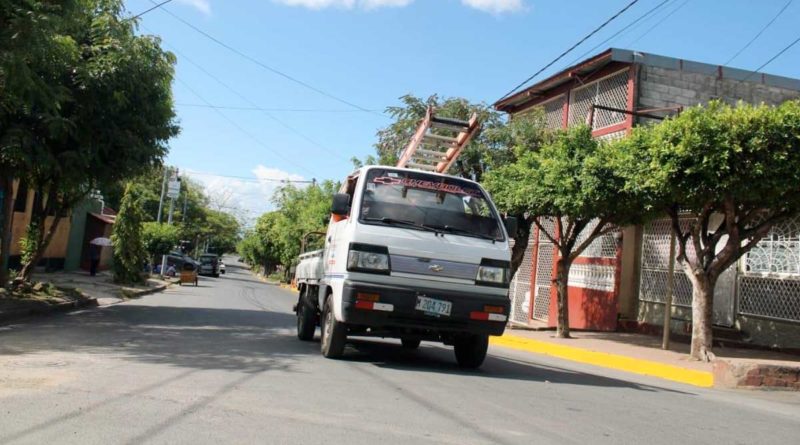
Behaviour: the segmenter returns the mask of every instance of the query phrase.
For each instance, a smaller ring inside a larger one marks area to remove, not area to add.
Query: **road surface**
[[[222,278],[201,278],[200,287],[178,287],[131,302],[0,327],[0,443],[63,444],[153,443],[390,444],[564,444],[797,443],[800,437],[800,395],[705,390],[494,347],[481,370],[468,372],[457,369],[451,349],[426,343],[417,351],[402,350],[397,341],[362,340],[349,345],[344,360],[326,360],[319,354],[319,343],[300,342],[295,335],[291,292],[254,280],[248,271],[231,266]]]

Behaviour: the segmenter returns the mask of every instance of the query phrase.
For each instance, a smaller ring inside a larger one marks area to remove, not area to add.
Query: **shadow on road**
[[[103,309],[67,316],[29,325],[9,338],[13,331],[0,336],[0,354],[24,354],[46,351],[58,351],[100,353],[113,353],[127,359],[150,363],[160,363],[189,368],[231,370],[246,372],[261,372],[272,369],[289,370],[296,361],[309,354],[318,354],[318,345],[301,342],[292,335],[296,320],[293,314],[253,310],[133,305],[118,305]]]
[[[358,339],[351,339],[348,344],[348,348],[344,360],[353,362],[370,363],[379,368],[431,373],[476,376],[493,379],[505,379],[544,382],[555,384],[579,385],[618,388],[624,388],[655,392],[668,392],[692,395],[693,393],[673,390],[660,387],[639,384],[622,380],[551,366],[494,355],[489,355],[481,368],[474,370],[464,370],[457,366],[452,349],[427,346],[423,345],[419,350],[407,350],[396,344],[383,341],[373,341]]]

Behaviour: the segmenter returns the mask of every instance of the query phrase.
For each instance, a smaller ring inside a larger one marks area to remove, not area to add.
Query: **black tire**
[[[220,274],[218,272],[217,274],[213,274],[214,279],[215,278],[219,278]]]
[[[308,303],[304,291],[300,297],[297,309],[297,335],[299,340],[306,341],[313,341],[316,328],[316,316],[314,308]]]
[[[332,302],[333,297],[329,297],[325,304],[322,316],[321,325],[321,351],[324,357],[329,358],[338,358],[343,355],[347,337],[347,328],[345,324],[336,320],[333,313]]]
[[[403,338],[402,337],[401,342],[403,348],[411,350],[419,348],[420,344],[421,344],[421,340],[417,339],[411,339]]]
[[[488,335],[470,334],[455,339],[454,344],[454,350],[457,362],[460,367],[466,369],[474,369],[480,367],[484,361],[488,350]]]

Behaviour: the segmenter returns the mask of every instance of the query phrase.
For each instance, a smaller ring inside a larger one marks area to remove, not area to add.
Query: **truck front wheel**
[[[299,298],[299,303],[297,309],[297,335],[300,340],[305,341],[311,341],[313,340],[316,327],[316,315],[314,310],[308,302],[305,294],[307,293],[307,287]]]
[[[457,362],[461,368],[470,369],[478,368],[484,361],[488,350],[488,335],[470,334],[458,337],[454,341],[454,350]]]
[[[347,329],[345,324],[336,320],[333,312],[332,303],[333,298],[329,297],[325,304],[322,317],[321,330],[321,351],[324,357],[329,358],[338,358],[342,356],[344,351],[347,335]]]

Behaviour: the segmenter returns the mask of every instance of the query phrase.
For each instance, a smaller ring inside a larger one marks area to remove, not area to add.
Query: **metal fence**
[[[569,119],[569,126],[578,125],[586,123],[592,105],[602,105],[615,108],[628,109],[628,89],[629,71],[626,69],[573,90],[570,96]],[[626,114],[607,110],[595,110],[591,129],[599,129],[624,122],[626,118]]]
[[[715,322],[727,325],[733,324],[733,313],[791,322],[800,322],[800,217],[775,227],[765,239],[760,242],[740,260],[739,264],[728,269],[720,277],[717,283],[714,296]],[[666,294],[671,223],[667,218],[651,222],[644,227],[641,258],[639,300],[647,302],[664,303]],[[677,306],[690,307],[692,300],[692,285],[677,262],[674,277],[673,304]],[[689,242],[687,253],[692,257],[694,253]],[[729,314],[726,305],[730,306]]]
[[[538,241],[538,248],[535,278],[536,276],[533,299],[534,303],[532,314],[532,318],[542,321],[547,321],[549,317],[549,312],[555,255],[554,247],[552,243],[545,235],[540,233]],[[549,233],[554,234],[555,221],[551,219],[542,219],[542,225]]]
[[[523,260],[511,281],[510,291],[511,303],[512,303],[510,317],[511,321],[524,324],[528,323],[530,299],[530,280],[532,269],[532,254],[534,243],[534,236],[530,236],[528,246],[524,254]]]

